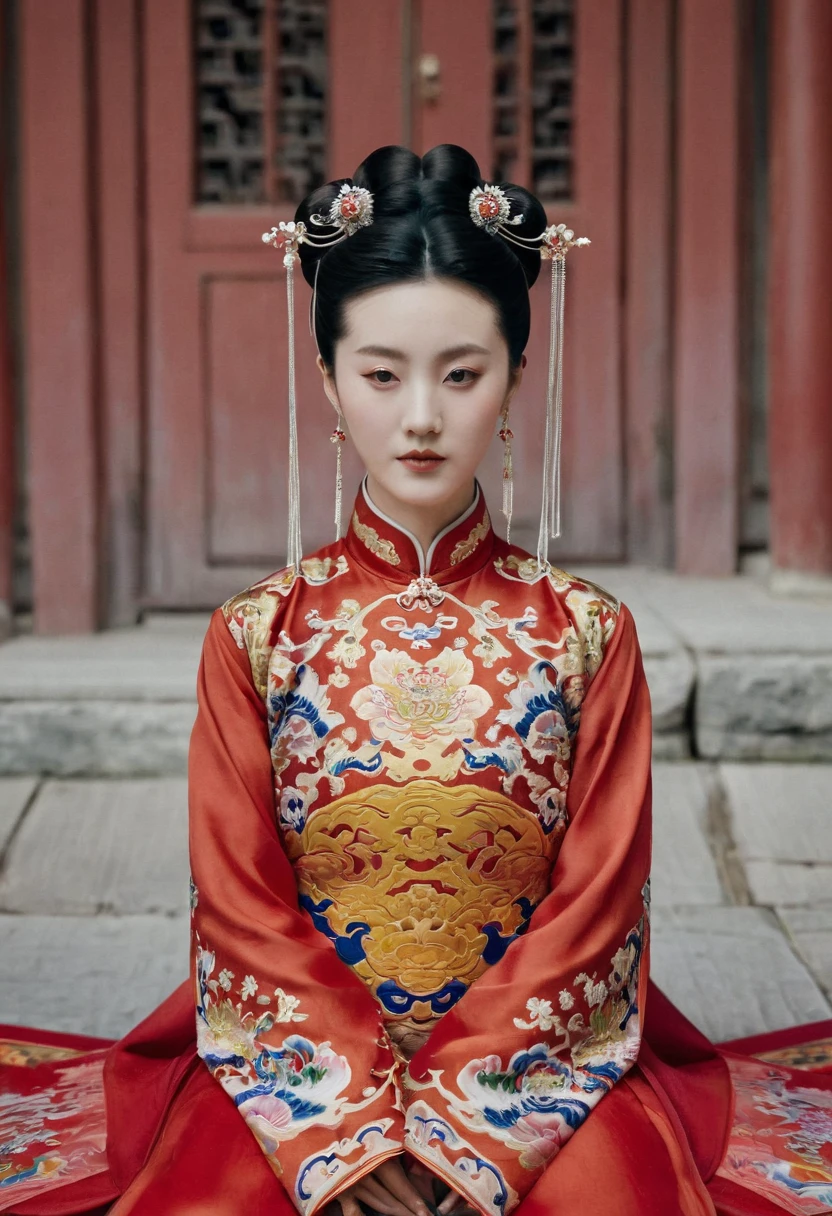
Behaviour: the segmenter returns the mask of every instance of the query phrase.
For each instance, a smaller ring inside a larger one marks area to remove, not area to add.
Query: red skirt
[[[832,1214],[832,1021],[714,1047],[651,985],[640,1061],[592,1112],[516,1210],[517,1216],[608,1216],[612,1199],[617,1216],[767,1216]],[[216,1216],[292,1216],[296,1211],[240,1115],[195,1053],[192,987],[186,982],[145,1021],[118,1043],[0,1026],[0,1211],[29,1216],[76,1216],[109,1212],[113,1216],[180,1216],[204,1212]]]

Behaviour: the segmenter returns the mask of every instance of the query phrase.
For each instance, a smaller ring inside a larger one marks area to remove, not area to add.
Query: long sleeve
[[[632,617],[622,608],[603,661],[584,698],[567,800],[568,826],[552,878],[551,890],[532,916],[529,932],[512,944],[500,961],[483,974],[440,1023],[410,1064],[406,1146],[486,1214],[511,1212],[548,1165],[557,1170],[557,1151],[637,1058],[647,979],[647,889],[650,861],[650,793],[651,725],[649,699]]]
[[[204,645],[198,684],[198,714],[190,746],[190,843],[192,874],[192,976],[195,987],[199,1054],[245,1118],[300,1213],[311,1216],[321,1210],[331,1198],[383,1160],[402,1151],[402,1119],[392,1054],[373,996],[299,907],[294,873],[282,847],[275,821],[273,781],[264,703],[253,684],[248,654],[235,643],[220,611],[214,615]]]

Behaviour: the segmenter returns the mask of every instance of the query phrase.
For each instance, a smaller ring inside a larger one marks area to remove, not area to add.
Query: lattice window
[[[325,180],[326,60],[326,0],[194,0],[194,50],[197,111],[195,197],[199,203],[248,204],[285,201],[296,202]]]
[[[513,180],[530,187],[543,201],[563,201],[573,196],[573,105],[575,0],[493,0],[495,68],[493,107],[494,176],[498,180]]]

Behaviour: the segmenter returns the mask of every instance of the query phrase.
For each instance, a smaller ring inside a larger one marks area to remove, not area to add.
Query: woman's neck
[[[372,505],[401,528],[409,533],[420,543],[423,553],[427,553],[436,536],[470,507],[476,492],[475,484],[463,487],[451,498],[440,503],[428,505],[421,505],[405,503],[389,494],[368,475],[366,482],[366,490]]]

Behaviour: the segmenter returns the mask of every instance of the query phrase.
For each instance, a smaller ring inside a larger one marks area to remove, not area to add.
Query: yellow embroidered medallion
[[[353,792],[312,813],[301,834],[287,833],[286,848],[294,865],[302,903],[322,931],[333,940],[340,956],[354,967],[379,1000],[392,1037],[407,1055],[479,974],[502,955],[514,936],[525,929],[534,906],[547,894],[557,842],[544,834],[538,820],[502,794],[471,785],[447,787],[435,781],[418,779],[398,787],[382,785]]]

